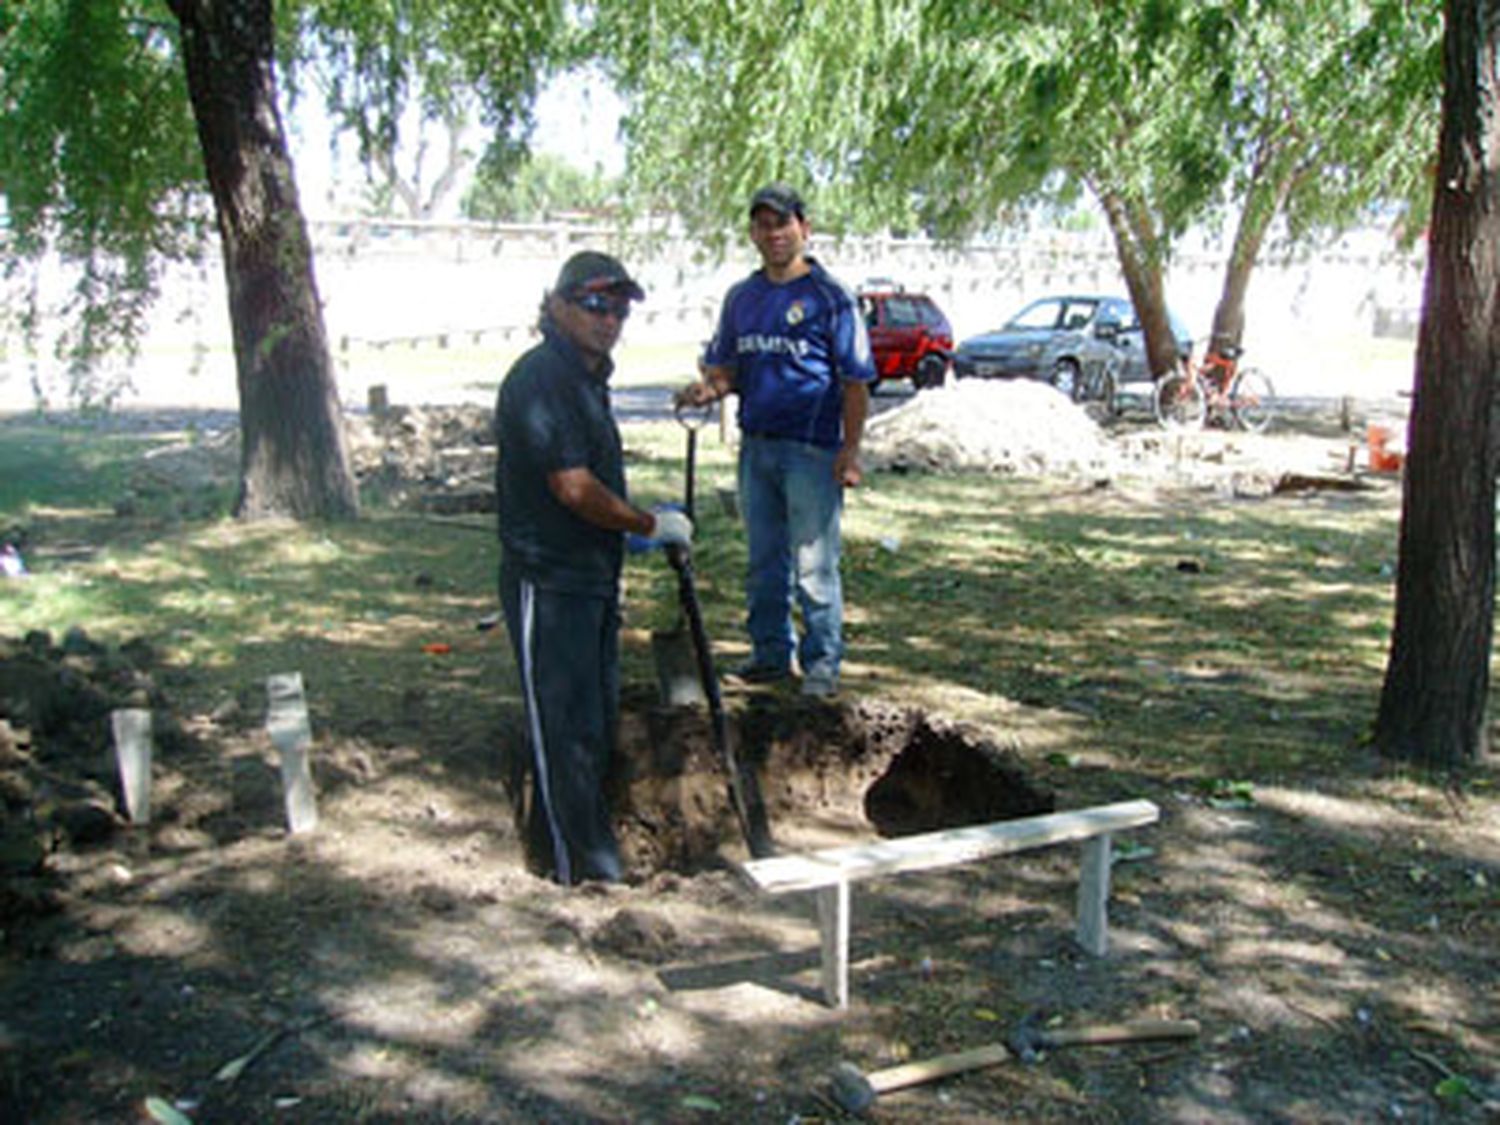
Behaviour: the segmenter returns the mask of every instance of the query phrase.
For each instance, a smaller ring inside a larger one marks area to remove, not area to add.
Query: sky
[[[536,126],[532,139],[533,151],[555,155],[588,172],[598,163],[606,175],[620,173],[624,167],[624,149],[617,131],[624,104],[598,72],[568,72],[552,80],[540,94],[535,110]],[[329,122],[314,98],[305,98],[287,118],[290,146],[301,199],[309,217],[325,217],[357,211],[365,183],[351,136],[342,139],[337,161],[330,150]],[[455,219],[466,184],[461,183],[448,197],[437,218]],[[485,143],[477,127],[468,142],[477,150]]]
[[[565,159],[582,169],[590,170],[597,161],[607,176],[624,171],[624,149],[618,134],[618,124],[624,109],[623,101],[597,72],[576,72],[556,78],[543,92],[537,104],[537,129],[533,136],[533,148]]]

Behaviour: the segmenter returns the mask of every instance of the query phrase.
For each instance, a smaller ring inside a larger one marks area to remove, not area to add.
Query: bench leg
[[[1112,859],[1111,835],[1105,834],[1085,841],[1082,847],[1076,938],[1078,944],[1087,952],[1100,957],[1106,955],[1108,944],[1107,915]]]
[[[816,891],[821,950],[821,983],[826,1001],[831,1007],[842,1010],[848,1007],[848,999],[850,908],[850,884],[846,879]]]

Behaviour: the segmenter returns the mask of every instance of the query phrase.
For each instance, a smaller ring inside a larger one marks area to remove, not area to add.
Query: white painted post
[[[849,981],[850,882],[841,878],[830,885],[821,888],[816,892],[821,948],[821,983],[825,998],[831,1007],[842,1010],[848,1007]]]
[[[111,711],[111,725],[127,812],[132,824],[147,824],[150,820],[152,741],[151,733],[152,717],[150,710],[131,708]]]
[[[1111,835],[1104,834],[1085,841],[1082,848],[1076,940],[1085,951],[1101,957],[1106,954],[1108,945],[1107,914],[1112,858]]]
[[[309,761],[312,738],[300,672],[269,675],[267,682],[269,705],[266,729],[279,754],[286,812],[289,831],[295,834],[311,831],[317,827],[318,817]]]

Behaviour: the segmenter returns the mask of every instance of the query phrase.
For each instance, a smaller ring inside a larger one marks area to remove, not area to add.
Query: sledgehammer
[[[840,1108],[852,1114],[863,1115],[873,1106],[879,1095],[902,1088],[918,1085],[951,1075],[995,1065],[1008,1060],[1013,1056],[1004,1045],[991,1044],[937,1057],[928,1060],[891,1067],[866,1074],[849,1062],[840,1062],[830,1074],[830,1097]]]
[[[1035,1062],[1041,1051],[1069,1045],[1098,1045],[1133,1041],[1194,1038],[1199,1034],[1200,1028],[1196,1020],[1147,1019],[1111,1024],[1092,1025],[1071,1029],[1051,1029],[1041,1026],[1038,1015],[1032,1014],[1024,1018],[1006,1042],[1014,1054],[1024,1062]]]
[[[1070,1029],[1046,1029],[1039,1026],[1035,1015],[1023,1019],[1006,1045],[991,1044],[865,1074],[849,1062],[839,1063],[830,1074],[830,1096],[842,1110],[860,1116],[869,1110],[881,1094],[973,1070],[985,1068],[1016,1058],[1034,1062],[1040,1050],[1067,1045],[1102,1044],[1144,1040],[1191,1038],[1199,1033],[1199,1024],[1192,1020],[1143,1020]]]

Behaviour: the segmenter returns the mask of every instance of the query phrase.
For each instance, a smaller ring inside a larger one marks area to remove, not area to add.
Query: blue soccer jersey
[[[740,397],[739,425],[746,434],[803,441],[830,449],[841,444],[842,381],[875,382],[876,376],[867,330],[853,296],[810,258],[811,273],[779,285],[758,271],[733,287],[726,296],[715,335],[704,356],[708,365],[729,368],[735,373],[734,386]]]

